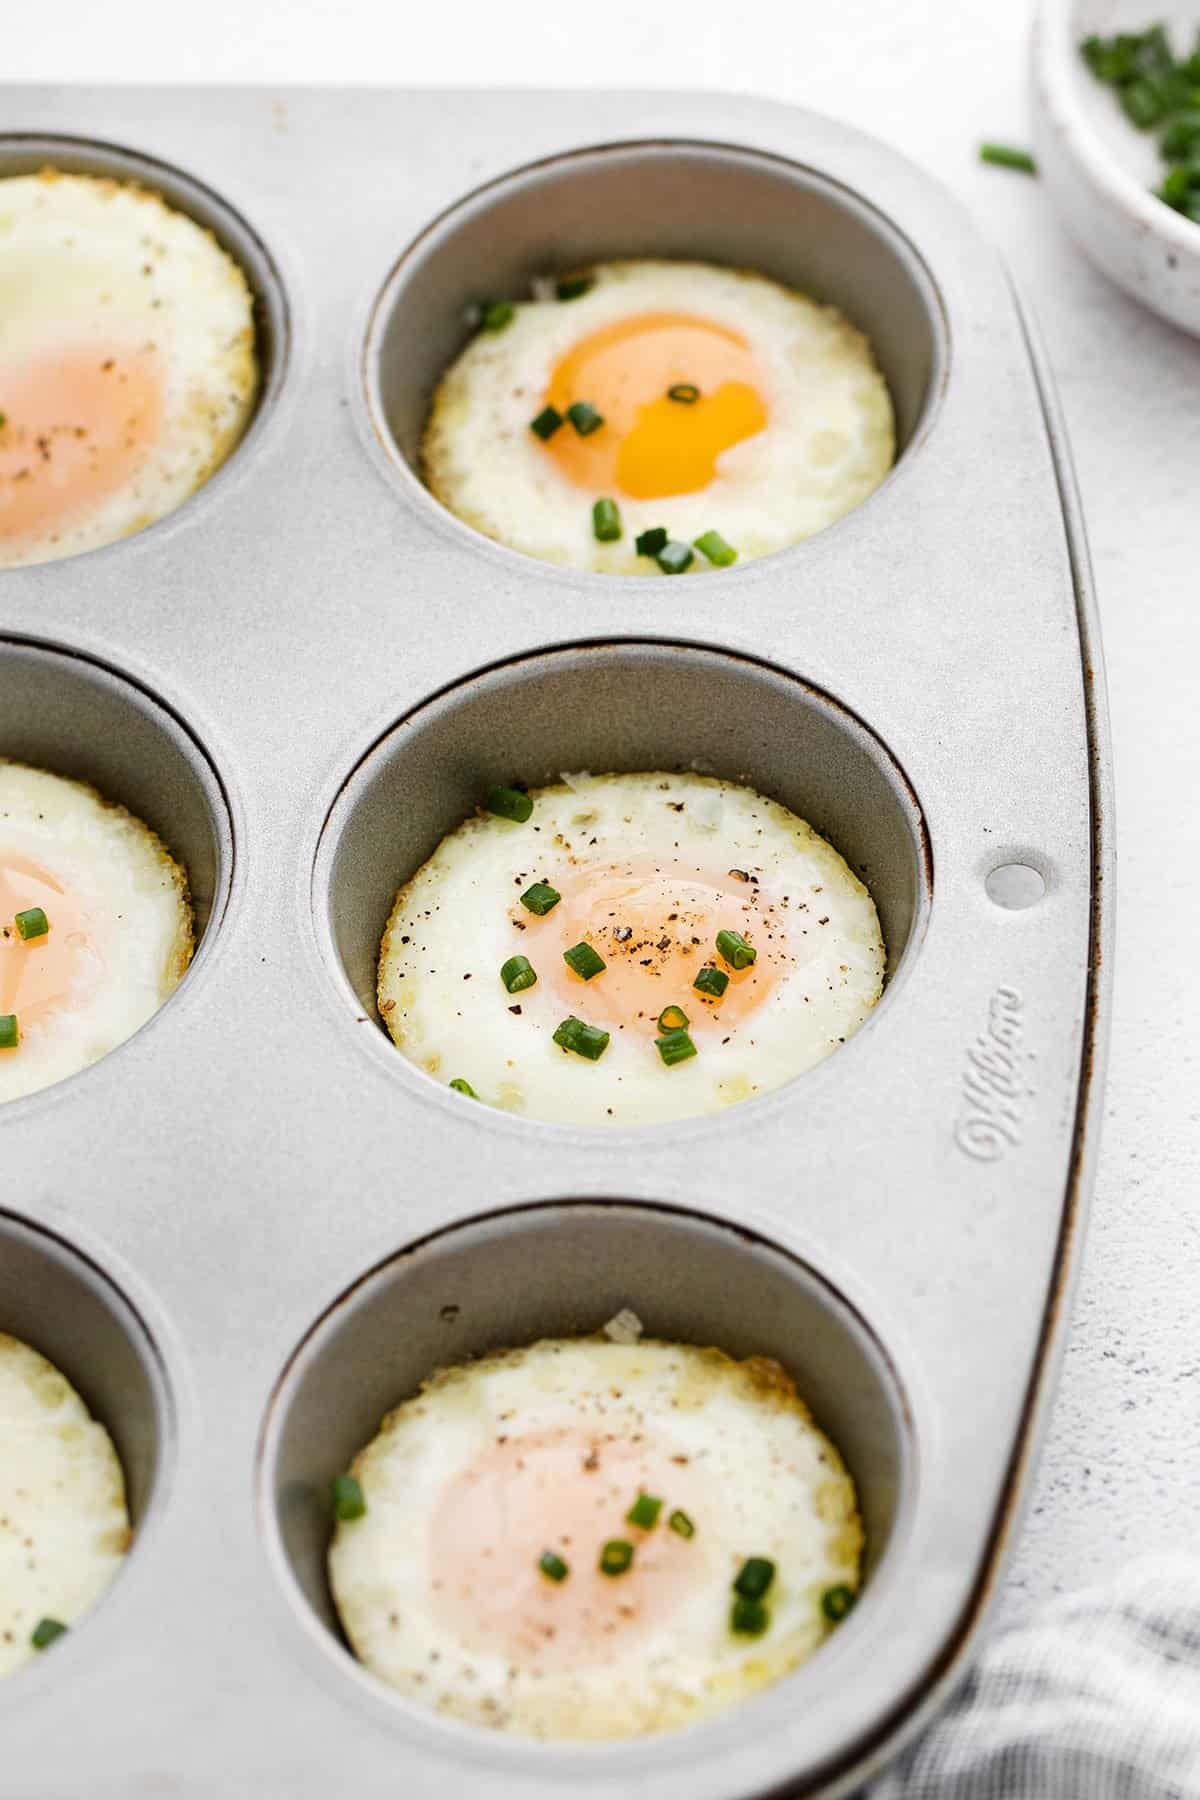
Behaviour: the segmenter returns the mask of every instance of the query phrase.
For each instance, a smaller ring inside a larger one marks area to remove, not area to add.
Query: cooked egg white
[[[332,1592],[350,1643],[367,1667],[407,1697],[472,1723],[544,1738],[617,1738],[693,1724],[778,1679],[810,1656],[829,1631],[821,1598],[832,1585],[858,1588],[862,1533],[852,1481],[779,1365],[762,1358],[736,1363],[718,1351],[650,1341],[627,1345],[588,1340],[550,1340],[440,1373],[393,1413],[352,1465],[366,1502],[366,1516],[338,1524],[329,1557]],[[766,1557],[776,1564],[762,1636],[740,1636],[731,1628],[732,1582],[749,1557]],[[612,1538],[633,1544],[633,1564],[617,1577],[599,1570],[600,1550]],[[664,1502],[652,1529],[632,1525],[625,1517],[641,1492]],[[567,1566],[562,1580],[551,1580],[538,1565],[549,1550]],[[669,1524],[681,1512],[694,1531],[686,1538]]]
[[[611,573],[660,573],[657,562],[636,552],[635,537],[658,526],[684,545],[715,529],[742,561],[780,549],[823,529],[865,499],[881,483],[895,456],[891,400],[866,338],[838,311],[754,273],[689,262],[623,261],[599,266],[584,296],[565,302],[552,297],[521,303],[503,330],[480,330],[443,378],[436,392],[423,446],[425,481],[446,507],[482,533],[529,555],[554,563]],[[591,509],[599,497],[617,501],[623,531],[619,541],[597,542]],[[604,425],[581,436],[566,414],[579,401],[599,412]],[[548,406],[567,421],[543,441],[530,424]],[[711,566],[697,550],[690,572]]]
[[[774,1088],[813,1066],[858,1029],[880,997],[885,951],[872,897],[834,849],[794,813],[748,788],[694,773],[582,774],[532,793],[533,815],[525,825],[480,812],[451,833],[399,893],[381,944],[378,991],[380,1013],[402,1053],[439,1081],[465,1080],[481,1101],[532,1117],[581,1124],[655,1123],[710,1112]],[[697,1055],[668,1067],[656,1047],[659,1015],[669,1006],[682,1006]],[[596,1062],[559,1047],[553,1033],[569,1016],[607,1032],[610,1041]],[[736,972],[718,953],[715,940],[722,929],[740,933],[758,952],[752,967]],[[503,964],[519,954],[534,967],[537,985],[509,994],[500,978]],[[566,964],[563,953],[584,942],[606,963],[602,972],[585,981]],[[542,918],[525,908],[519,896],[538,881],[561,893],[559,903]],[[707,965],[729,976],[720,998],[695,990],[694,979]]]
[[[23,1096],[85,1068],[134,1033],[173,991],[192,957],[192,914],[185,873],[146,825],[84,784],[12,762],[0,762],[0,1016],[18,1018],[19,1040],[15,1047],[0,1049],[0,1101]],[[50,927],[46,934],[24,941],[16,928],[16,914],[40,907]]]
[[[119,1570],[131,1537],[121,1466],[107,1431],[91,1417],[81,1397],[49,1361],[25,1344],[0,1331],[0,1678],[12,1673],[37,1652],[30,1639],[35,1627],[47,1618],[69,1627],[95,1602]]]
[[[0,566],[35,563],[76,554],[136,532],[171,511],[214,473],[236,445],[253,410],[258,384],[252,296],[243,272],[206,230],[150,192],[108,179],[48,171],[0,180]]]

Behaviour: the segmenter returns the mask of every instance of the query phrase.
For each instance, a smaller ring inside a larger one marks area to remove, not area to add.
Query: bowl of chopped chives
[[[1128,294],[1187,331],[1200,335],[1200,0],[1040,0],[1032,40],[1034,142],[1038,169],[1068,230],[1084,253]]]

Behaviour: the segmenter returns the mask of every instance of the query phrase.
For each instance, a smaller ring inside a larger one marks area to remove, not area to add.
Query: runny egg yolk
[[[602,427],[583,437],[568,422],[546,440],[545,449],[570,481],[596,494],[619,492],[636,499],[654,499],[704,490],[714,479],[720,454],[764,429],[768,416],[763,375],[743,335],[725,325],[677,312],[646,312],[602,326],[575,344],[555,366],[544,400],[565,417],[572,403],[587,402],[604,418]],[[690,401],[670,399],[668,390],[680,386],[699,389],[698,397]]]
[[[149,345],[133,351],[112,345],[91,343],[0,369],[0,543],[47,537],[76,523],[134,477],[161,427],[165,387],[161,360]]]
[[[93,992],[103,971],[103,961],[94,938],[89,910],[84,902],[67,892],[52,873],[30,860],[0,851],[0,916],[5,922],[0,931],[0,1014],[17,1014],[22,1031],[59,1008],[77,1006]],[[14,923],[15,913],[40,906],[51,927],[45,935],[25,941],[21,938]]]
[[[617,866],[580,865],[571,879],[560,879],[561,903],[542,921],[529,921],[526,940],[554,943],[554,954],[529,952],[540,978],[566,1011],[611,1029],[648,1027],[669,1004],[680,1005],[688,1015],[693,1036],[707,1026],[726,1029],[752,1015],[772,991],[785,966],[805,959],[792,950],[774,907],[760,904],[748,872],[722,874],[659,861],[633,859]],[[756,947],[756,959],[749,968],[736,972],[718,956],[715,940],[722,928],[737,931]],[[607,964],[600,974],[585,982],[563,961],[562,952],[587,941]],[[693,989],[694,976],[708,963],[728,974],[728,984],[720,999]]]
[[[460,1642],[502,1653],[518,1667],[579,1667],[617,1661],[624,1647],[660,1627],[707,1576],[703,1532],[687,1540],[668,1528],[669,1509],[679,1506],[695,1520],[697,1507],[683,1457],[673,1462],[665,1451],[564,1427],[500,1438],[487,1446],[444,1486],[430,1526],[431,1608]],[[639,1530],[624,1517],[640,1492],[671,1496],[652,1531]],[[635,1547],[632,1565],[620,1576],[605,1575],[597,1566],[604,1543],[621,1538]],[[549,1550],[567,1564],[568,1577],[556,1583],[540,1571],[539,1560]]]

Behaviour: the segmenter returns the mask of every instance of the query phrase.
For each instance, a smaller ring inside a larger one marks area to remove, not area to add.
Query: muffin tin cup
[[[1044,369],[1001,265],[942,190],[883,147],[829,121],[757,101],[697,96],[19,90],[6,97],[13,132],[128,144],[131,159],[185,173],[169,197],[235,194],[276,280],[276,318],[304,317],[311,356],[271,355],[269,451],[257,422],[212,507],[199,495],[166,525],[71,562],[0,572],[1,682],[27,658],[34,682],[16,754],[87,777],[148,819],[214,897],[202,951],[179,996],[114,1056],[5,1114],[6,1164],[32,1226],[74,1225],[131,1271],[166,1323],[181,1409],[170,1495],[113,1598],[66,1649],[0,1689],[6,1769],[30,1800],[83,1791],[100,1800],[172,1783],[210,1794],[256,1783],[316,1800],[353,1776],[362,1794],[435,1794],[456,1780],[486,1800],[559,1793],[721,1800],[852,1791],[910,1733],[961,1669],[1015,1527],[1051,1384],[1095,1149],[1109,967],[1110,792],[1097,626],[1069,461]],[[379,1686],[338,1643],[321,1572],[320,1486],[435,1362],[548,1330],[591,1329],[628,1303],[656,1330],[781,1356],[860,1479],[870,1538],[867,1589],[853,1617],[802,1671],[705,1726],[613,1746],[530,1745],[423,1714]],[[884,1000],[855,1039],[801,1079],[714,1118],[614,1131],[548,1125],[463,1101],[396,1053],[373,1008],[373,953],[395,889],[495,780],[695,762],[774,794],[827,834],[876,893],[890,958]],[[549,567],[483,540],[439,509],[412,472],[419,412],[472,302],[550,268],[622,252],[730,258],[833,298],[873,336],[897,406],[902,454],[870,501],[807,544],[724,572],[633,581]],[[221,775],[200,744],[217,721]]]

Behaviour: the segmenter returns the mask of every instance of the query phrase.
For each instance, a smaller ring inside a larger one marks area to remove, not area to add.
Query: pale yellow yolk
[[[61,1008],[77,1006],[93,992],[103,972],[103,960],[95,940],[94,925],[87,903],[66,891],[54,875],[38,864],[0,849],[0,985],[0,1014],[17,1014],[22,1033],[41,1018]],[[46,935],[27,941],[21,939],[13,922],[16,912],[36,907],[42,908],[51,927]]]
[[[762,375],[745,339],[738,332],[709,320],[673,312],[642,313],[599,328],[573,346],[554,368],[544,400],[565,417],[573,402],[588,402],[604,419],[602,427],[583,437],[568,420],[544,445],[566,477],[591,493],[653,499],[703,490],[714,478],[721,453],[765,428],[768,416]],[[689,403],[668,398],[668,389],[683,384],[699,389],[699,398]]]
[[[687,1540],[667,1527],[668,1512],[678,1506],[696,1522],[701,1501],[684,1457],[673,1459],[667,1451],[566,1427],[560,1430],[501,1437],[482,1451],[444,1487],[429,1530],[431,1608],[461,1643],[502,1653],[518,1667],[579,1667],[617,1661],[625,1646],[661,1626],[707,1576],[703,1529]],[[670,1497],[652,1531],[631,1526],[625,1516],[640,1491]],[[634,1545],[634,1562],[622,1576],[606,1575],[597,1567],[603,1543],[616,1537]],[[537,1566],[548,1550],[568,1565],[568,1578],[554,1583]]]
[[[648,858],[615,865],[579,864],[570,878],[555,877],[563,898],[542,921],[526,917],[530,956],[540,979],[568,1013],[610,1029],[625,1027],[649,1029],[669,1003],[683,1006],[693,1032],[728,1027],[749,1017],[769,995],[787,963],[803,960],[792,952],[776,912],[759,908],[749,879]],[[736,973],[718,956],[715,940],[720,929],[737,930],[759,953],[752,967]],[[604,971],[584,981],[563,961],[562,952],[581,942],[588,942],[606,962]],[[708,963],[730,976],[720,1000],[693,989],[694,977]]]
[[[164,378],[159,356],[150,347],[134,351],[92,343],[0,370],[0,544],[49,538],[79,521],[134,478],[160,428],[164,399]]]

